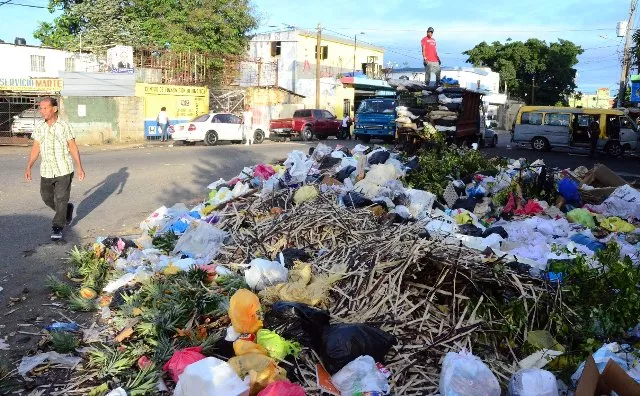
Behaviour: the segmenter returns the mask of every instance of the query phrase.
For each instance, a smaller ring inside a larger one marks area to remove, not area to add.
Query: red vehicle
[[[330,136],[337,136],[340,128],[341,122],[330,112],[326,110],[314,109],[301,109],[295,111],[292,118],[278,119],[271,120],[270,124],[271,140],[275,137],[299,137],[303,140],[311,140],[315,137],[322,141]]]

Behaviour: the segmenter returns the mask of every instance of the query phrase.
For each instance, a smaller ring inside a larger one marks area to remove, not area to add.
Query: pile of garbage
[[[308,154],[293,150],[283,162],[244,168],[235,179],[212,182],[207,200],[191,209],[182,204],[157,209],[141,223],[142,236],[103,238],[70,254],[69,282],[50,278],[48,286],[74,310],[98,311],[99,321],[80,331],[76,324],[60,324],[50,330],[49,351],[24,358],[18,372],[27,379],[46,361],[73,367],[84,361],[83,367],[56,394],[131,395],[170,393],[177,395],[312,395],[327,394],[470,395],[553,395],[576,386],[592,367],[587,357],[607,340],[620,340],[592,358],[603,376],[612,358],[625,375],[640,382],[636,344],[640,336],[634,328],[640,316],[640,271],[634,262],[640,234],[633,223],[640,218],[639,192],[625,184],[584,206],[580,194],[608,187],[605,168],[559,172],[540,163],[478,161],[476,152],[461,150],[450,156],[449,178],[433,181],[428,152],[412,159],[384,148],[327,146],[321,143]],[[434,192],[421,189],[425,180],[444,189]],[[476,164],[485,168],[468,171]]]
[[[402,133],[412,131],[426,139],[433,138],[432,128],[439,133],[451,140],[455,137],[460,126],[459,121],[464,119],[474,125],[473,120],[477,118],[477,114],[464,114],[463,110],[478,107],[470,104],[463,106],[463,100],[479,103],[480,93],[448,84],[445,86],[433,87],[414,81],[389,79],[388,83],[396,89],[398,103],[396,124]]]

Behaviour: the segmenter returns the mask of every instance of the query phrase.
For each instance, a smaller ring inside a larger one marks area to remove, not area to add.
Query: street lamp
[[[361,32],[354,35],[354,49],[353,68],[353,76],[355,79],[356,65],[356,60],[357,42],[357,36],[358,34],[363,35],[366,33],[362,32]]]

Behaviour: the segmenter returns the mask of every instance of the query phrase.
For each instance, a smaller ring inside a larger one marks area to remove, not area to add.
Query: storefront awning
[[[356,76],[357,77],[344,77],[340,80],[342,84],[348,85],[352,85],[355,89],[359,90],[376,91],[390,91],[395,92],[395,89],[389,85],[386,81],[382,80],[378,80],[360,77]]]

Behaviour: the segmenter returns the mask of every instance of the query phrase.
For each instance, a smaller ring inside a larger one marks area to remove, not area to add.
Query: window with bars
[[[45,57],[40,55],[31,55],[31,71],[34,72],[44,72],[45,70]]]
[[[72,57],[67,57],[69,58],[65,58],[65,71],[68,72],[73,72],[75,68],[75,59]]]

